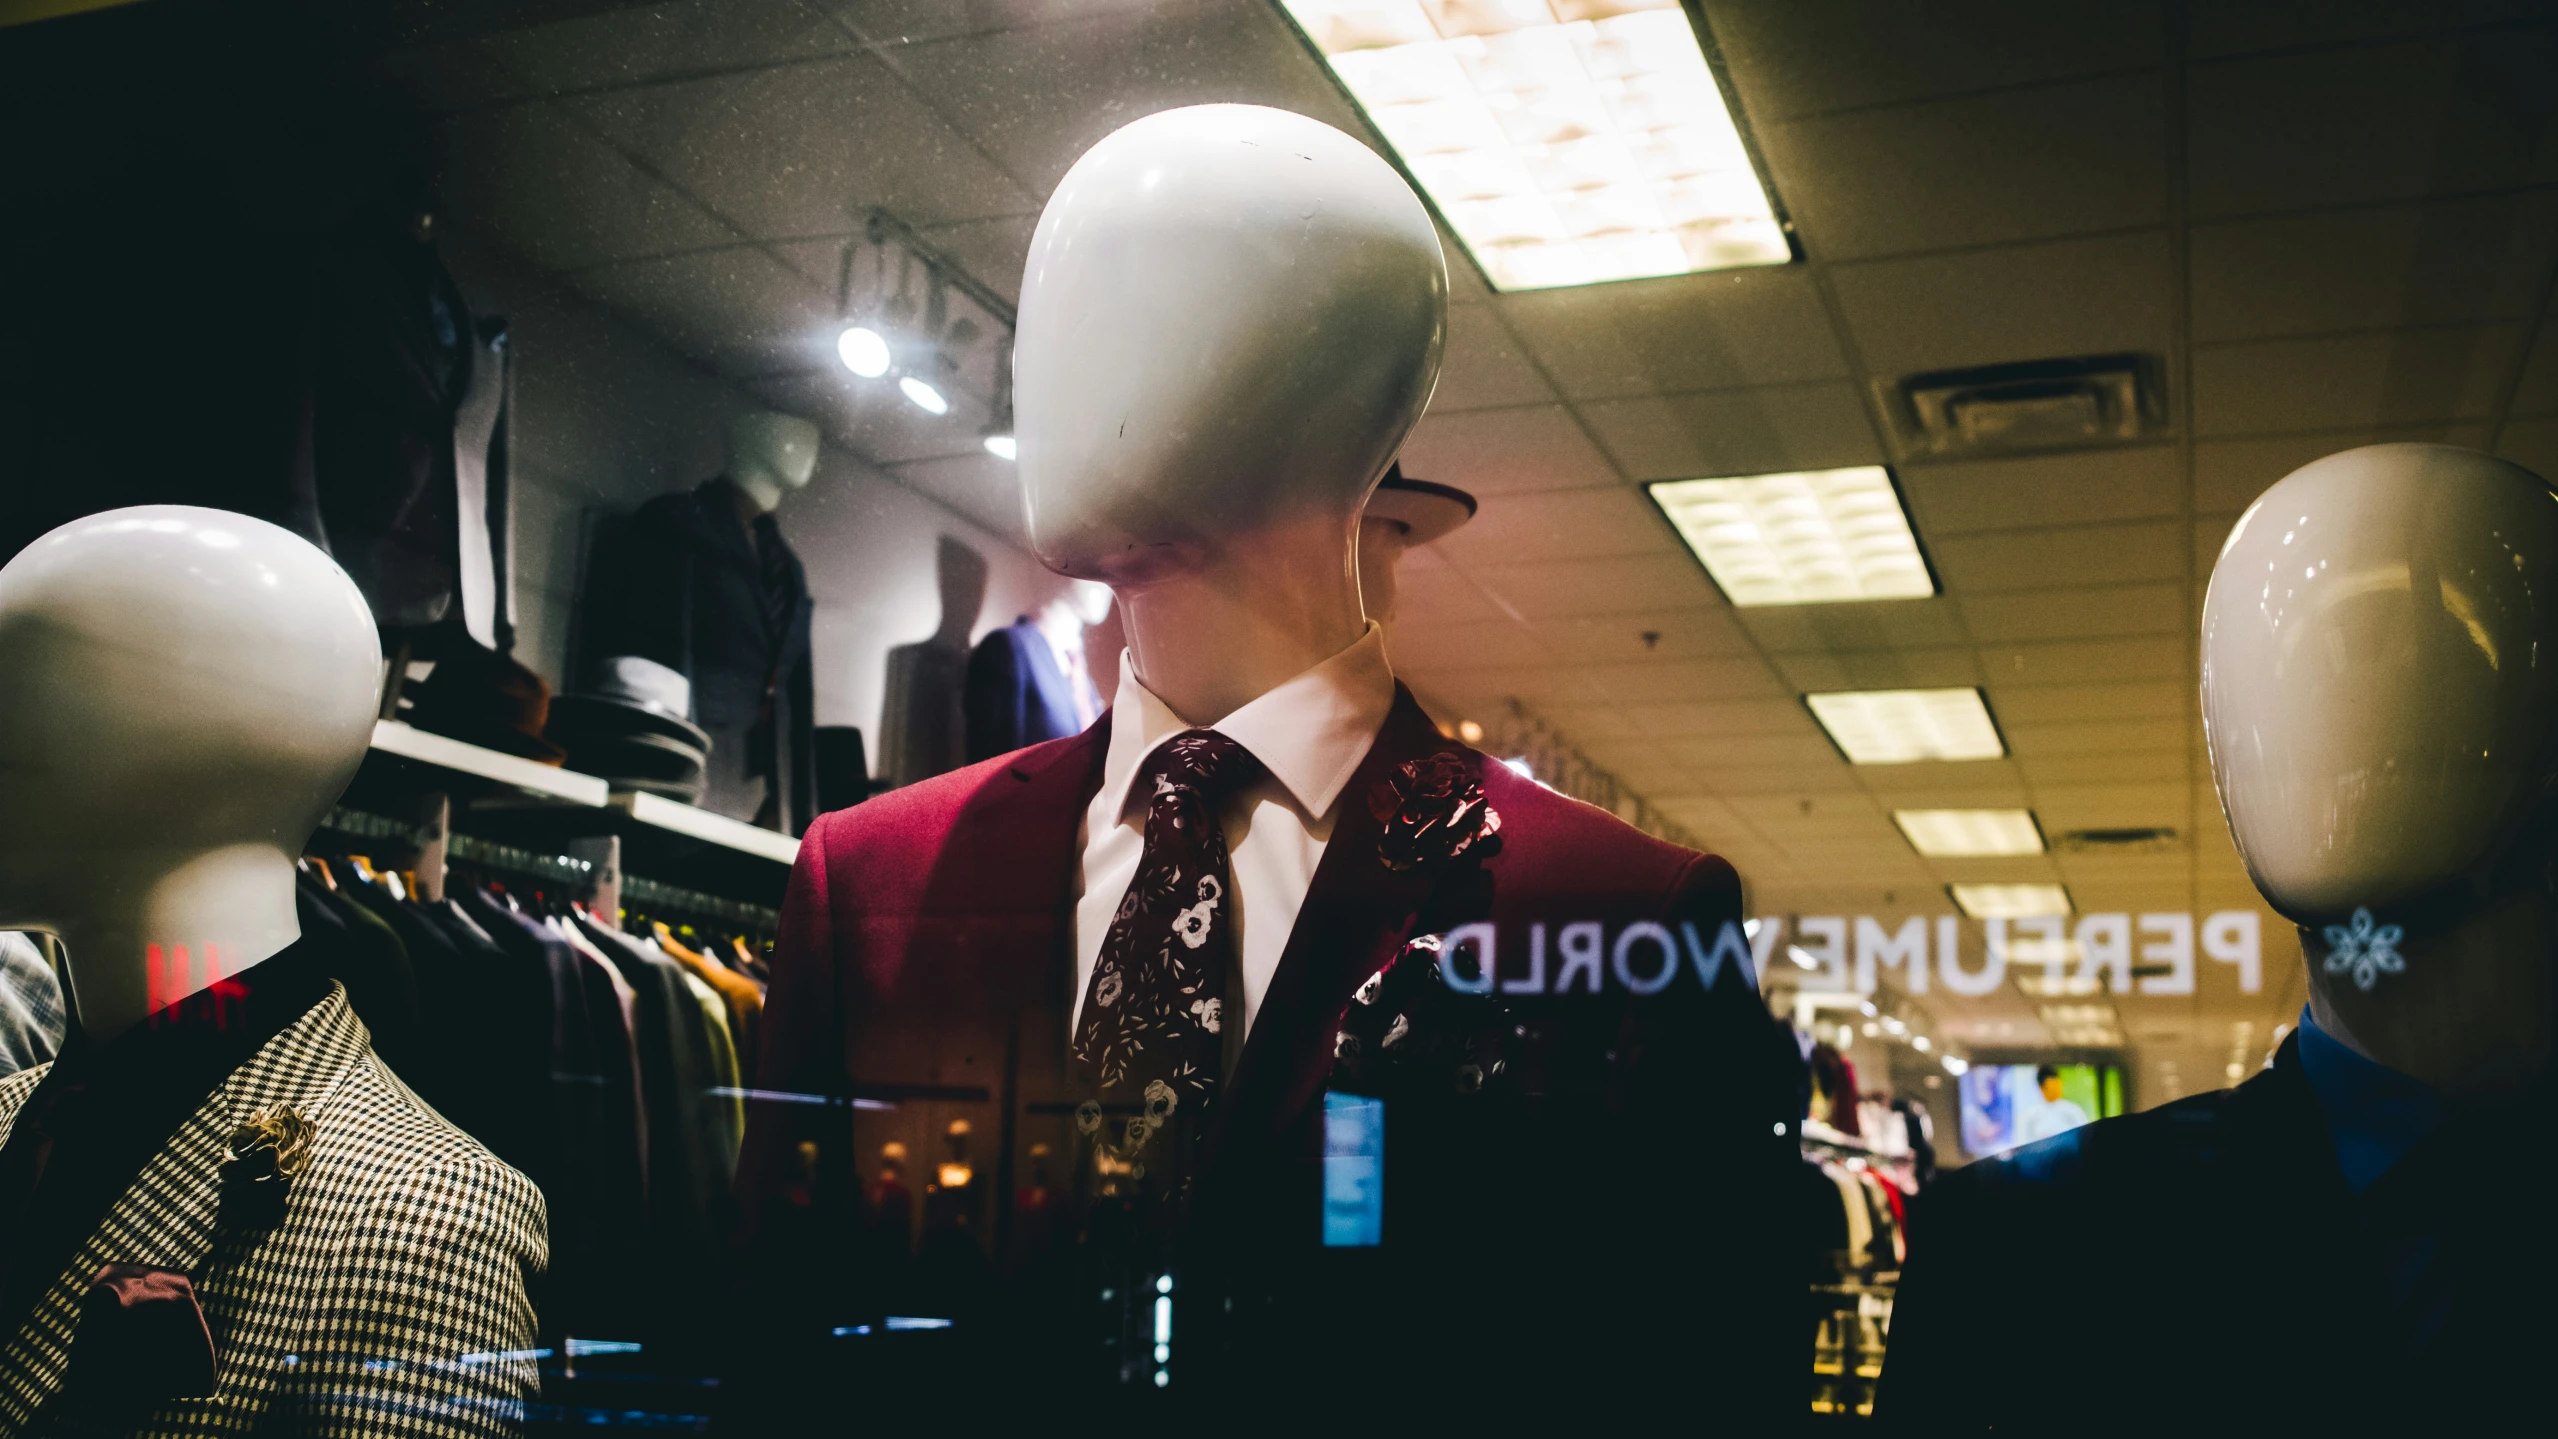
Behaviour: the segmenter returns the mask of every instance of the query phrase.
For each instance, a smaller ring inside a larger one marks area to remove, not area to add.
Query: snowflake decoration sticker
[[[2334,974],[2350,973],[2357,987],[2367,993],[2375,987],[2381,974],[2399,974],[2405,970],[2405,960],[2397,947],[2403,938],[2402,925],[2377,925],[2368,908],[2356,908],[2348,925],[2326,926],[2323,933],[2331,948],[2324,962],[2325,973]]]

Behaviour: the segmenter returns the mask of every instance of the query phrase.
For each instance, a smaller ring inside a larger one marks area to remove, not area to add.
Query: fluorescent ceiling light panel
[[[1286,7],[1500,290],[1528,290],[1791,261],[1790,247],[1679,0],[1285,0]]]
[[[1977,687],[1942,689],[1813,693],[1804,696],[1815,717],[1852,764],[1876,764],[1997,759],[2005,755],[2003,743]]]
[[[1653,482],[1646,488],[1734,606],[1741,607],[1924,598],[1937,592],[1888,471],[1878,465],[1829,470]]]
[[[2013,919],[2068,915],[2074,909],[2067,889],[2059,884],[1955,884],[1948,887],[1949,896],[1965,914],[1976,920],[1999,918]]]
[[[1932,858],[1964,858],[2030,855],[2044,853],[2043,838],[2031,812],[2023,809],[1983,809],[1979,810],[1894,810],[1893,819],[1918,854]]]

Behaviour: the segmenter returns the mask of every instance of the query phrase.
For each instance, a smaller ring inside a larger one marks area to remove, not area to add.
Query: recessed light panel
[[[1878,764],[1996,759],[2005,755],[2002,741],[1977,687],[1944,689],[1811,693],[1804,698],[1814,715],[1852,764]]]
[[[2066,887],[2056,884],[1954,884],[1947,889],[1955,904],[1967,915],[1977,920],[1999,918],[2014,919],[2069,915],[2074,909]]]
[[[1791,261],[1790,248],[1679,0],[1286,0],[1285,5],[1499,290],[1528,290]]]
[[[1961,858],[2030,855],[2045,852],[2042,836],[2031,812],[2023,809],[1986,809],[1978,810],[1893,810],[1893,819],[1918,854],[1932,858]]]
[[[1735,607],[1926,598],[1937,592],[1888,471],[1878,465],[1831,470],[1653,482],[1646,488]]]

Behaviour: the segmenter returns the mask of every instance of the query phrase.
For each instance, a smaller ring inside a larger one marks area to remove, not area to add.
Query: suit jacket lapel
[[[1379,858],[1380,823],[1369,807],[1369,792],[1397,767],[1435,751],[1463,748],[1440,734],[1406,689],[1398,684],[1395,704],[1371,749],[1341,793],[1338,818],[1228,1087],[1224,1112],[1211,1143],[1217,1153],[1254,1150],[1278,1140],[1320,1095],[1332,1065],[1336,1023],[1354,991],[1407,941],[1444,882],[1473,866],[1388,870]]]

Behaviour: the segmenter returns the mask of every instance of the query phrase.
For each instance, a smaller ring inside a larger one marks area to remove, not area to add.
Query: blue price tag
[[[1323,1243],[1326,1247],[1373,1247],[1381,1244],[1383,1213],[1384,1104],[1379,1098],[1328,1092],[1325,1099],[1325,1129]]]

